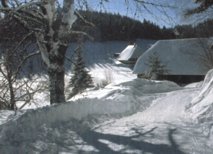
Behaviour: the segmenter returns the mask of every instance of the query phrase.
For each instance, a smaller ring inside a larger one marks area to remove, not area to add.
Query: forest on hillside
[[[78,11],[82,18],[78,18],[73,25],[73,30],[81,31],[86,33],[93,38],[94,41],[113,41],[117,40],[122,41],[134,41],[137,39],[152,39],[156,40],[169,39],[194,38],[199,37],[209,37],[213,36],[213,30],[211,27],[213,23],[212,18],[196,25],[178,25],[169,28],[164,26],[162,27],[152,22],[145,19],[142,21],[136,20],[129,17],[118,14],[107,13],[90,11],[83,11]],[[0,40],[1,42],[8,41],[7,38],[18,39],[24,34],[28,33],[29,30],[25,28],[22,24],[16,21],[12,18],[4,18],[4,20],[1,20],[0,27],[1,27],[0,32],[1,36]],[[78,40],[78,34],[71,34],[69,38],[66,38],[70,41],[73,42]],[[35,40],[32,34],[31,36],[31,40]],[[57,28],[57,21],[55,24]],[[89,39],[86,36],[85,39]],[[19,31],[16,30],[19,29]]]
[[[73,26],[73,28],[78,30],[85,31],[92,36],[93,36],[96,41],[104,41],[115,40],[132,41],[139,38],[150,39],[170,39],[175,37],[174,32],[173,34],[173,29],[162,27],[164,28],[161,28],[157,25],[147,20],[145,20],[142,22],[139,21],[128,17],[119,15],[120,14],[115,14],[99,12],[84,11],[80,11],[80,14],[88,21],[94,24],[94,27],[83,24],[85,23],[80,19],[79,18]]]
[[[194,26],[190,25],[178,25],[174,27],[168,28],[164,26],[162,27],[151,22],[147,20],[140,21],[124,16],[117,14],[99,12],[83,11],[79,11],[84,18],[86,20],[95,25],[93,26],[84,23],[81,19],[78,19],[74,25],[74,29],[84,31],[93,36],[96,41],[107,41],[114,40],[133,41],[138,38],[149,39],[154,39],[158,40],[163,39],[170,39],[185,38],[204,37],[208,37],[213,36],[213,30],[210,26],[213,24],[213,20],[208,20],[204,22]]]

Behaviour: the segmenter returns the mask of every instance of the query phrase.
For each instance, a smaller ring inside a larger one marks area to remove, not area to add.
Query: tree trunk
[[[9,104],[8,108],[11,110],[15,110],[16,108],[15,97],[13,85],[12,76],[12,67],[11,62],[13,61],[11,55],[10,56],[9,51],[7,51],[6,53],[5,60],[6,58],[5,64],[7,75],[6,80],[8,81],[9,95],[10,99],[9,102],[8,106]]]
[[[12,81],[11,76],[8,76],[9,91],[10,93],[10,107],[8,107],[12,110],[15,110],[16,108],[15,97],[13,85]]]
[[[49,68],[48,71],[49,77],[49,81],[50,97],[50,104],[57,103],[61,103],[65,102],[64,87],[64,70],[60,70],[54,69]]]
[[[39,48],[41,52],[42,58],[46,64],[48,68],[49,80],[50,100],[50,104],[56,103],[60,103],[65,102],[64,85],[64,66],[65,54],[69,43],[68,43],[70,35],[70,31],[72,27],[72,25],[75,21],[76,20],[76,16],[74,14],[74,0],[63,0],[63,8],[61,12],[57,12],[56,4],[56,0],[42,0],[43,3],[42,12],[44,15],[42,19],[47,22],[44,27],[40,27],[43,29],[37,33],[36,34],[36,38]],[[44,30],[44,34],[43,32],[42,30]]]
[[[64,70],[64,65],[65,55],[67,48],[67,46],[60,45],[59,48],[55,49],[51,49],[53,50],[49,52],[49,63],[48,70],[49,80],[50,98],[50,104],[57,103],[63,103],[65,102],[64,85],[65,85],[64,80],[65,71]]]

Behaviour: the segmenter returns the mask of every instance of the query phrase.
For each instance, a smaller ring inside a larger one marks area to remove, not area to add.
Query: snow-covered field
[[[137,79],[130,69],[121,65],[117,65],[110,63],[103,64],[99,63],[90,67],[91,74],[96,85],[96,87],[76,96],[63,104],[48,106],[48,93],[39,93],[36,97],[36,105],[31,104],[23,110],[15,112],[11,111],[0,111],[0,153],[5,154],[35,154],[39,153],[48,154],[112,154],[213,154],[213,92],[213,71],[209,72],[203,83],[196,83],[183,87],[179,87],[176,83],[165,81],[157,81]],[[69,79],[69,73],[66,78],[67,83]]]

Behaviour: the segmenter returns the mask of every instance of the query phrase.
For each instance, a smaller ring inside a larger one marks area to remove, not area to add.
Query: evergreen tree
[[[153,55],[149,56],[148,62],[147,64],[150,68],[150,72],[148,72],[148,78],[157,79],[159,79],[159,75],[161,75],[169,72],[168,71],[166,68],[166,65],[162,64],[162,63],[159,58],[158,55],[154,53]]]
[[[85,89],[93,86],[93,82],[91,77],[86,69],[84,61],[83,62],[82,51],[81,46],[79,46],[76,50],[76,51],[73,63],[74,63],[73,71],[73,75],[71,79],[70,78],[69,86],[72,87],[72,90],[69,96],[70,98],[79,93],[83,92]]]

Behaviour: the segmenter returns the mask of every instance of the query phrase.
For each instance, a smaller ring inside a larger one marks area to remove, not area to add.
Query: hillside
[[[79,11],[86,21],[88,21],[95,26],[88,25],[90,24],[85,24],[82,20],[78,19],[74,25],[74,29],[79,30],[85,31],[92,36],[93,36],[96,41],[109,41],[116,40],[129,41],[133,41],[137,39],[151,39],[160,40],[165,39],[188,38],[205,37],[209,37],[213,36],[213,32],[211,27],[213,20],[209,19],[202,22],[196,25],[177,25],[174,27],[169,27],[161,26],[157,25],[146,19],[142,21],[137,20],[124,16],[117,14],[105,13],[101,12],[87,11]]]
[[[85,31],[92,36],[93,36],[96,41],[110,41],[114,40],[127,41],[133,41],[140,38],[141,39],[170,39],[175,37],[172,29],[163,27],[164,28],[162,28],[155,24],[147,20],[143,20],[142,22],[128,17],[119,15],[120,14],[114,14],[98,12],[84,11],[79,11],[86,21],[88,21],[94,25],[94,26],[89,25],[84,23],[81,19],[78,19],[74,25],[73,26],[74,29],[79,30]]]

